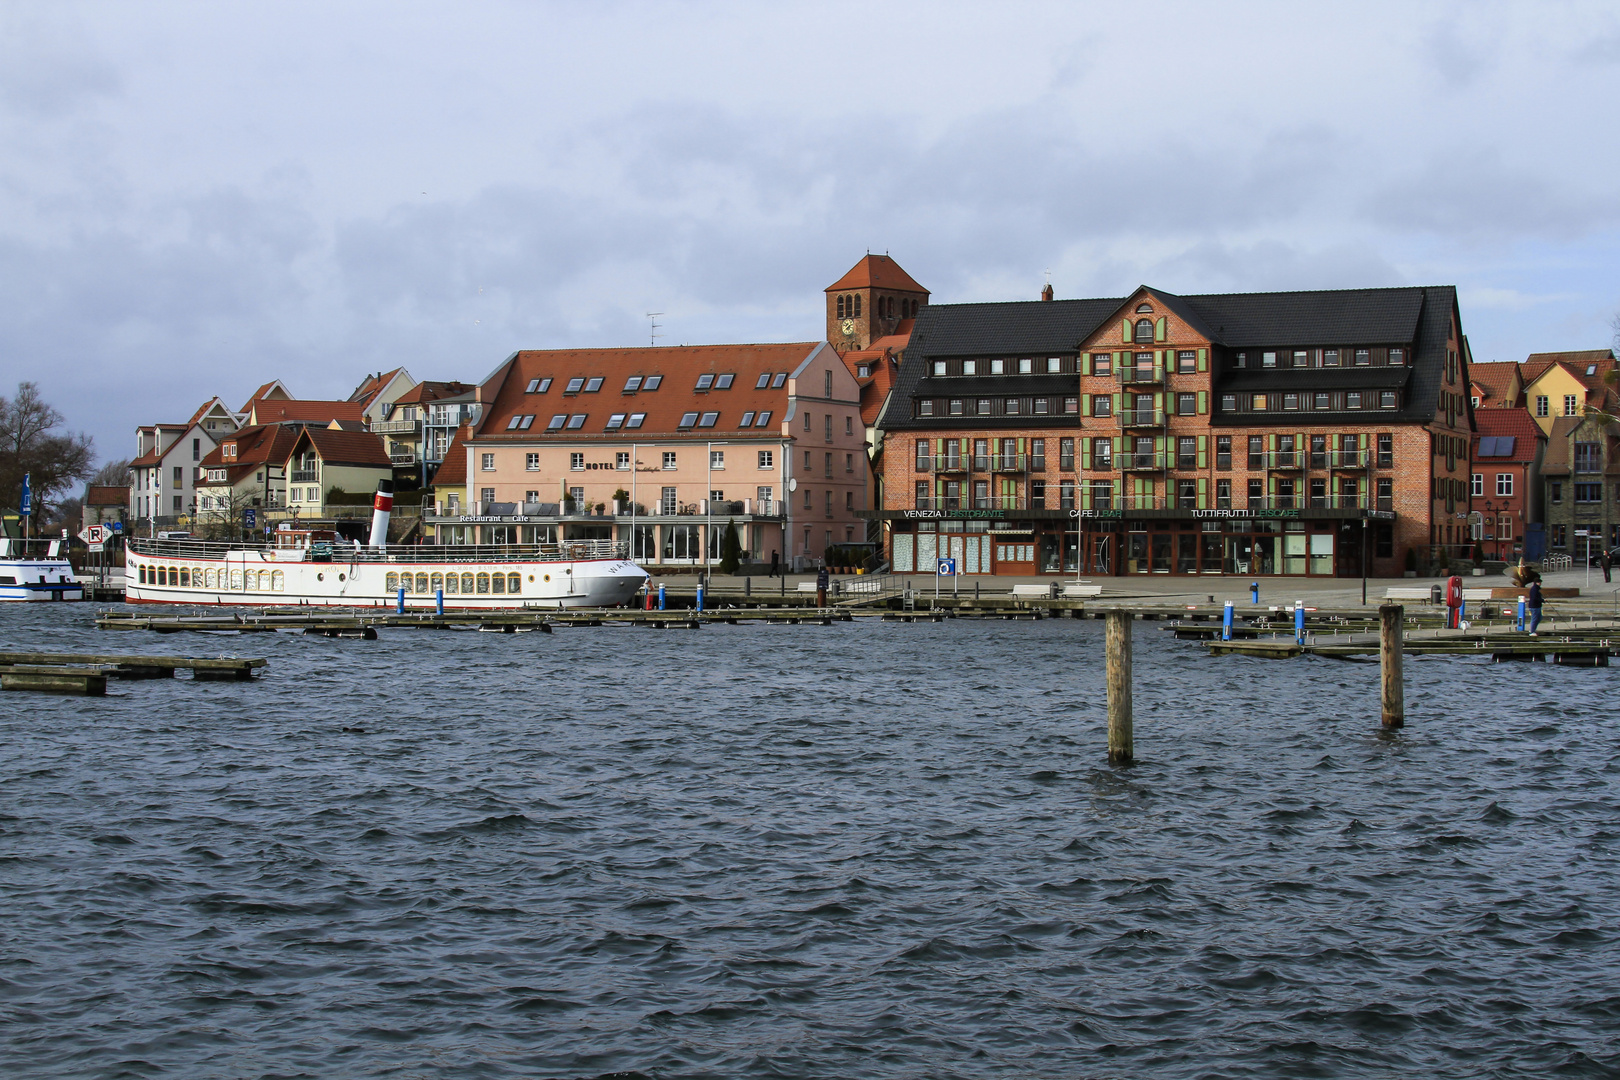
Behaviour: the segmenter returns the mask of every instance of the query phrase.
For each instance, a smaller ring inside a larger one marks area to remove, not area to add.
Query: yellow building
[[[1523,403],[1545,436],[1551,436],[1554,421],[1561,418],[1582,416],[1587,406],[1613,413],[1618,399],[1615,386],[1609,381],[1616,366],[1616,357],[1610,349],[1531,354],[1521,367],[1524,382]]]

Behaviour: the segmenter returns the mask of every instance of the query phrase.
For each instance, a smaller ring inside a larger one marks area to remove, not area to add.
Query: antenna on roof
[[[1044,273],[1045,273],[1046,284],[1050,285],[1051,281],[1051,272],[1050,268],[1047,268]]]
[[[645,313],[650,320],[649,341],[649,346],[655,346],[657,338],[664,335],[659,334],[660,324],[656,323],[656,318],[664,314],[663,312]]]

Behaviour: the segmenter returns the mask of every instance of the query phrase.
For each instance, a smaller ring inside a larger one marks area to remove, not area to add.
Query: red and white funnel
[[[368,544],[372,548],[380,550],[386,546],[388,525],[390,520],[393,503],[393,480],[379,480],[374,500],[374,510]]]

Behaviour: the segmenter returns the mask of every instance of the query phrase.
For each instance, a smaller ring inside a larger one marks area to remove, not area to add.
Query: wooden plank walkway
[[[1609,658],[1620,653],[1620,619],[1591,617],[1583,619],[1544,620],[1537,635],[1512,629],[1512,624],[1477,626],[1464,630],[1433,628],[1407,630],[1401,650],[1407,654],[1488,657],[1494,662],[1549,659],[1554,663],[1576,666],[1609,666]],[[1205,641],[1205,648],[1210,656],[1238,655],[1272,659],[1288,659],[1304,655],[1351,660],[1377,656],[1380,647],[1378,633],[1342,632],[1324,634],[1307,630],[1305,644],[1297,643],[1293,635]]]
[[[248,681],[268,663],[262,658],[143,656],[123,654],[89,654],[0,652],[0,690],[28,690],[97,696],[105,695],[107,678],[127,680],[173,678],[177,670],[190,670],[193,681]]]

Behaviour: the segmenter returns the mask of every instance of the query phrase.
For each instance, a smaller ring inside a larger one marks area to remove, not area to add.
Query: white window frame
[[[1514,473],[1496,473],[1496,494],[1500,497],[1511,497],[1513,493]]]

